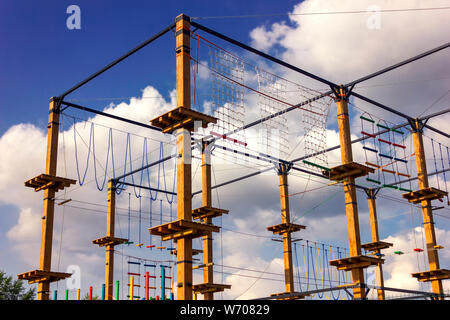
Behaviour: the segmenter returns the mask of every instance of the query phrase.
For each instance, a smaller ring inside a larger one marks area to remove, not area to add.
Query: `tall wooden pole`
[[[427,252],[430,271],[436,270],[440,269],[438,252],[435,250],[436,240],[433,217],[431,206],[431,200],[423,200],[421,203],[426,244],[427,248]],[[425,189],[429,187],[426,163],[422,133],[422,125],[417,119],[412,133],[415,156],[419,190]],[[432,287],[432,291],[437,294],[443,294],[442,280],[431,280]]]
[[[370,221],[371,234],[372,242],[377,242],[380,240],[379,237],[377,216],[376,203],[376,197],[374,189],[365,189],[368,197],[368,202]],[[378,287],[384,287],[384,281],[382,265],[380,262],[376,267],[375,272],[376,270],[376,282]],[[385,293],[384,289],[377,289],[378,300],[385,300]],[[381,249],[375,249],[373,253],[379,254],[381,253]]]
[[[347,221],[350,256],[357,256],[361,255],[361,249],[360,234],[356,193],[355,178],[349,177],[344,180],[345,205]],[[347,100],[342,88],[337,102],[337,113],[339,130],[341,157],[342,164],[353,162],[351,138],[349,119],[348,106]],[[355,287],[353,290],[353,299],[365,299],[365,291],[363,287],[364,283],[364,279],[363,268],[356,268],[351,270],[353,282],[356,285],[361,285],[361,287]]]
[[[208,143],[204,142],[202,150],[203,150],[202,155],[202,206],[212,207],[211,176],[211,150]],[[203,269],[203,275],[204,283],[213,284],[213,268],[212,264],[213,260],[213,245],[212,232],[210,232],[205,236],[203,238],[203,264],[207,265]],[[208,292],[204,294],[204,300],[214,300],[214,292]],[[203,223],[208,224],[212,224],[212,217],[208,217],[203,219]]]
[[[283,232],[283,251],[284,261],[285,283],[286,292],[294,292],[294,279],[293,274],[292,251],[291,232]],[[280,164],[278,172],[279,179],[280,195],[281,213],[282,223],[290,223],[290,215],[288,184],[288,170],[285,164]]]
[[[192,220],[192,197],[191,174],[191,137],[190,132],[186,129],[176,129],[177,153],[177,219]],[[176,73],[177,95],[177,107],[181,107],[190,108],[191,104],[190,89],[190,18],[181,13],[176,19]],[[185,237],[177,240],[177,299],[182,300],[191,300],[193,296],[192,293],[192,284],[193,280],[192,271],[192,238]]]
[[[44,190],[42,225],[41,235],[40,260],[39,269],[45,271],[51,271],[52,240],[53,234],[55,190],[51,187]],[[59,118],[60,114],[58,109],[56,100],[52,98],[49,105],[49,116],[47,142],[46,165],[45,173],[52,176],[56,176],[57,170],[58,136],[59,132]],[[46,281],[39,282],[38,287],[37,300],[49,300],[49,294],[50,282]]]
[[[106,300],[113,300],[113,293],[114,257],[114,245],[113,244],[109,245],[106,245],[106,250],[105,273],[105,290]],[[115,218],[116,196],[116,187],[114,181],[110,180],[108,183],[107,218],[107,237],[114,237],[115,229]]]

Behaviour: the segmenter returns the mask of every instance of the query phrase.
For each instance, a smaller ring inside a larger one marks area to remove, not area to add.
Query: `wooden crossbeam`
[[[309,294],[304,294],[300,292],[283,292],[281,293],[276,293],[269,295],[272,297],[273,297],[278,300],[294,300],[303,299],[307,296],[309,296]],[[286,298],[286,295],[290,295],[288,296]],[[276,298],[279,297],[281,298]]]
[[[220,227],[212,225],[207,224],[209,225],[182,219],[177,220],[153,227],[148,229],[150,234],[160,236],[163,241],[174,240],[187,237],[191,238],[195,238],[204,236],[212,232],[220,232]]]
[[[272,232],[275,234],[279,234],[296,232],[306,228],[305,226],[297,224],[291,223],[282,223],[280,224],[275,225],[268,227],[267,226],[267,230]]]
[[[230,289],[232,285],[222,284],[207,283],[203,283],[201,284],[197,284],[193,285],[193,291],[198,294],[221,292],[225,290],[226,289]]]
[[[41,174],[24,182],[24,186],[35,189],[36,192],[50,188],[52,188],[56,191],[62,190],[67,187],[73,184],[76,184],[76,180],[65,178],[50,175],[46,174]]]
[[[412,277],[416,278],[420,282],[425,282],[437,280],[441,280],[450,279],[450,270],[446,269],[436,269],[438,270],[433,270],[415,273],[412,274]]]
[[[369,173],[374,173],[374,169],[364,165],[354,162],[350,162],[332,168],[328,171],[324,170],[322,174],[332,180],[338,181],[347,178],[356,178],[367,175]]]
[[[407,200],[411,203],[416,204],[422,202],[420,201],[429,200],[435,200],[440,199],[446,196],[448,193],[444,191],[431,187],[427,188],[426,188],[406,193],[402,194],[402,197]]]
[[[373,265],[377,265],[384,262],[384,259],[362,255],[358,255],[360,256],[355,256],[341,259],[331,260],[329,262],[330,266],[334,266],[339,270],[348,271],[354,269],[365,268]]]
[[[151,125],[156,127],[161,128],[163,133],[170,133],[179,128],[184,128],[193,131],[194,129],[194,121],[200,121],[203,128],[207,127],[209,123],[217,123],[217,118],[201,113],[191,109],[180,106],[161,115],[155,118],[150,121]]]
[[[43,282],[53,282],[61,280],[72,276],[72,274],[68,273],[56,272],[40,270],[33,270],[24,273],[18,274],[18,279],[23,280],[27,280],[29,284],[31,284]]]
[[[99,238],[92,241],[93,244],[99,245],[99,247],[108,246],[113,246],[127,243],[128,241],[128,239],[112,237],[113,236],[104,236],[106,237]]]
[[[377,241],[375,242],[374,242],[363,244],[360,246],[364,249],[368,251],[373,251],[371,252],[378,250],[386,249],[394,245],[391,243],[381,241]]]
[[[224,214],[228,214],[230,210],[221,209],[208,206],[202,206],[204,207],[197,208],[192,211],[192,218],[200,220],[208,218],[213,218],[218,217]]]

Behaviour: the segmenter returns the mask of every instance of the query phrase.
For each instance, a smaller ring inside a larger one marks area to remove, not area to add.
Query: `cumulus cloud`
[[[444,30],[449,30],[449,19],[442,19],[442,13],[423,12],[411,14],[381,14],[381,29],[367,29],[368,14],[342,15],[290,15],[289,20],[255,27],[249,35],[254,46],[267,52],[273,52],[286,61],[339,83],[351,80],[446,42]],[[284,291],[282,253],[279,243],[270,240],[271,235],[265,228],[280,222],[278,179],[275,170],[213,191],[214,206],[230,209],[230,214],[223,217],[222,249],[224,256],[219,255],[219,241],[215,242],[215,256],[223,261],[225,283],[232,284],[232,290],[224,293],[225,298],[249,299]],[[0,139],[0,180],[0,203],[16,206],[19,210],[6,237],[14,245],[9,249],[18,253],[30,269],[36,267],[40,237],[41,195],[23,187],[23,181],[42,173],[45,160],[46,131],[31,125],[19,124],[10,128]],[[102,283],[104,251],[90,244],[93,239],[104,236],[106,221],[106,193],[98,191],[93,175],[94,158],[91,153],[85,185],[73,187],[58,195],[58,199],[73,198],[72,203],[56,208],[53,261],[62,271],[70,264],[80,264],[84,277],[83,284]],[[101,183],[108,153],[109,127],[116,128],[113,132],[116,176],[131,168],[123,168],[127,136],[125,132],[131,132],[133,169],[141,165],[143,140],[147,137],[150,160],[159,159],[159,143],[164,140],[166,155],[172,150],[171,137],[150,133],[145,129],[129,126],[101,116],[88,117],[80,114],[75,124],[67,115],[62,119],[64,126],[60,132],[58,175],[76,179],[85,172],[92,121],[95,125],[95,137],[97,180]],[[448,87],[448,65],[442,63],[449,53],[442,52],[423,61],[358,86],[355,90],[393,106],[410,115],[417,115]],[[325,182],[292,171],[289,180],[290,192],[299,194],[290,198],[294,222],[308,226],[299,237],[347,245],[344,199],[340,186],[309,192],[304,191],[325,186]],[[146,123],[152,118],[169,110],[175,105],[175,91],[167,101],[153,86],[146,86],[140,95],[123,103],[106,105],[104,112]],[[408,275],[416,270],[415,254],[398,256],[389,255],[385,265],[386,286],[418,289],[418,283]],[[224,154],[215,149],[213,185],[269,166],[260,162],[250,161],[237,164],[219,163]],[[292,13],[365,10],[374,1],[360,1],[356,9],[353,1],[316,1],[306,0],[293,7]],[[128,225],[128,193],[131,193],[131,234],[137,237],[139,203],[133,196],[135,190],[128,188],[118,199],[117,236],[126,237]],[[294,110],[287,117],[292,158],[305,155],[300,111]],[[380,223],[387,241],[395,243],[395,247],[409,248],[413,234],[392,233],[391,225]],[[327,90],[322,85],[283,69],[257,61],[271,71],[306,86]],[[327,135],[327,147],[339,145],[334,107],[331,103]],[[352,101],[359,109],[352,111],[357,115],[366,110],[395,123],[401,120],[360,101]],[[246,122],[260,118],[256,95],[247,95]],[[368,224],[366,198],[359,193],[360,221],[363,231]],[[147,236],[149,201],[146,193],[142,206],[143,217],[142,235]],[[379,212],[397,212],[402,205],[379,200]],[[247,130],[249,150],[257,151],[257,128]],[[201,187],[199,160],[193,159],[194,191]],[[432,119],[429,123],[444,130],[449,120],[447,116]],[[355,161],[365,162],[361,144],[354,144],[353,149]],[[340,150],[327,154],[330,166],[340,163]],[[169,221],[169,206],[162,195],[163,205],[163,221]],[[168,163],[166,169],[168,189],[172,186],[172,164]],[[360,130],[358,121],[352,121],[352,138],[356,139]],[[245,77],[246,84],[257,85],[253,71]],[[122,249],[137,256],[144,254],[142,250],[129,247]],[[127,264],[116,265],[117,278],[122,277]],[[199,80],[210,81],[210,74],[200,68]],[[445,244],[449,231],[438,230],[438,237]],[[158,224],[159,204],[153,210],[153,225]],[[167,259],[162,254],[152,251],[149,259]],[[155,184],[159,172],[154,168],[149,172]],[[78,173],[76,169],[74,134],[77,140]],[[206,111],[211,111],[211,101],[205,100],[202,106]],[[443,99],[429,111],[437,110],[449,100]],[[106,178],[113,177],[111,157]],[[408,6],[421,7],[421,1],[410,1]],[[400,1],[389,1],[389,5],[401,7]],[[448,256],[444,251],[442,265],[448,264]],[[194,196],[194,204],[199,205],[199,198]],[[430,136],[439,139],[436,134],[426,131]],[[138,174],[133,176],[137,183],[140,178]],[[298,97],[293,95],[290,101],[297,101]],[[367,232],[361,238],[371,238]],[[197,273],[195,281],[202,281]],[[427,144],[427,155],[432,152]]]

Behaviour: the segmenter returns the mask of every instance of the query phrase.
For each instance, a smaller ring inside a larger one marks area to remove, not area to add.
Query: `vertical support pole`
[[[376,200],[375,189],[365,189],[368,197],[368,204],[370,220],[371,236],[372,242],[378,242],[379,240],[378,223],[377,219]],[[376,273],[376,282],[378,287],[384,287],[384,281],[382,265],[380,262],[375,269]],[[385,293],[384,289],[377,289],[378,300],[385,300]],[[379,249],[373,251],[378,254],[381,253]]]
[[[101,300],[105,300],[105,284],[102,284],[102,293]]]
[[[119,290],[119,280],[117,280],[116,283],[116,299],[114,299],[118,301],[120,296],[119,295],[120,291]]]
[[[165,272],[165,268],[162,264],[161,266],[161,300],[165,300],[165,277],[166,279]]]
[[[149,300],[149,273],[148,270],[145,274],[145,300]]]
[[[177,150],[177,219],[192,220],[192,197],[191,174],[191,149],[190,144],[191,140],[190,132],[185,129],[180,129],[176,130]],[[177,95],[177,107],[183,106],[190,109],[190,18],[181,13],[176,19],[176,73]],[[192,299],[192,284],[193,280],[192,271],[192,239],[188,238],[179,238],[177,242],[177,298],[181,300],[188,300]]]
[[[212,207],[211,176],[211,150],[210,146],[207,142],[203,142],[202,149],[202,206]],[[205,266],[203,269],[203,277],[204,283],[208,283],[213,284],[213,245],[212,232],[210,232],[205,236],[203,238],[203,263]],[[204,294],[204,300],[214,300],[214,292],[209,292]],[[203,219],[203,223],[208,224],[212,224],[212,218],[208,218]]]
[[[130,276],[130,285],[129,283],[130,287],[129,292],[130,300],[134,300],[134,277],[132,276]]]
[[[44,190],[42,225],[41,235],[40,258],[39,269],[45,271],[51,271],[51,265],[52,244],[54,215],[54,206],[55,190],[51,187]],[[50,99],[47,142],[46,165],[45,173],[52,176],[56,176],[57,170],[58,137],[59,131],[59,119],[60,113],[56,99],[54,97]],[[50,281],[43,281],[38,284],[37,300],[49,300]]]
[[[431,271],[440,269],[439,258],[438,252],[434,247],[437,243],[435,233],[433,214],[431,206],[431,200],[423,200],[421,203],[425,236],[429,266],[429,270]],[[419,190],[424,189],[429,187],[429,185],[424,147],[422,133],[422,125],[417,119],[412,133],[415,156]],[[443,291],[442,280],[433,280],[431,282],[433,294],[434,293],[442,295]]]
[[[361,249],[360,234],[356,193],[355,180],[353,177],[345,178],[344,184],[345,202],[348,232],[350,256],[356,256],[361,255]],[[340,140],[341,160],[343,164],[349,163],[353,161],[352,151],[351,136],[349,120],[348,104],[346,95],[344,92],[343,88],[340,88],[337,104],[337,114]],[[365,299],[364,278],[363,268],[352,269],[352,279],[354,284],[360,286],[353,288],[353,295],[354,299]]]
[[[280,197],[281,211],[281,217],[282,223],[290,223],[290,213],[288,185],[288,167],[284,164],[279,164],[278,176],[279,176]],[[293,262],[292,261],[292,245],[291,232],[287,231],[288,232],[283,233],[283,251],[284,261],[285,283],[286,292],[294,292]]]
[[[88,295],[89,298],[87,299],[92,300],[93,298],[93,288],[91,285],[89,288],[89,297]]]
[[[106,300],[113,300],[113,289],[114,267],[114,245],[106,245],[105,275]],[[108,183],[107,218],[107,236],[114,237],[115,223],[115,217],[116,195],[116,189],[115,182],[111,179]]]

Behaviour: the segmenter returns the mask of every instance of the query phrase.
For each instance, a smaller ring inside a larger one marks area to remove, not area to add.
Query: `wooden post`
[[[347,177],[344,182],[345,204],[347,221],[349,244],[350,256],[357,256],[361,255],[361,249],[360,234],[356,193],[355,180],[353,177]],[[341,160],[344,165],[353,161],[352,150],[350,127],[349,120],[348,105],[345,93],[341,87],[337,103],[337,114],[339,130],[341,156]],[[351,270],[354,285],[361,285],[361,287],[357,287],[353,289],[353,299],[365,299],[364,278],[363,268],[356,268]]]
[[[191,145],[190,132],[185,129],[179,129],[175,131],[177,144],[177,219],[192,220],[192,197],[191,174]],[[177,95],[177,107],[191,108],[190,95],[190,18],[181,13],[176,19],[176,73]],[[182,300],[191,300],[193,296],[192,293],[192,284],[193,280],[192,271],[192,239],[188,238],[181,238],[177,240],[177,299]]]
[[[436,239],[434,226],[433,215],[431,207],[431,200],[423,200],[421,203],[425,236],[429,266],[429,270],[431,271],[440,269],[438,251],[433,247],[437,244]],[[424,189],[429,187],[428,177],[426,163],[422,133],[422,125],[419,120],[416,120],[413,128],[413,135],[412,133],[415,156],[418,180],[418,184],[419,190]],[[443,295],[443,288],[441,280],[431,280],[432,287],[432,291],[437,294]]]
[[[52,242],[54,217],[54,206],[55,190],[51,187],[44,190],[42,226],[41,235],[40,258],[39,270],[50,271],[51,267]],[[59,133],[59,118],[60,114],[57,108],[57,99],[51,98],[49,106],[49,115],[48,128],[47,145],[46,166],[45,173],[49,175],[56,176],[57,170],[58,137]],[[49,300],[49,295],[50,281],[43,281],[38,284],[37,300]]]
[[[371,234],[372,242],[379,242],[379,237],[378,226],[376,204],[376,195],[374,189],[365,189],[368,197],[368,202],[370,221]],[[379,263],[376,268],[376,282],[378,287],[384,287],[384,281],[382,265],[383,264]],[[378,300],[385,300],[385,293],[384,289],[377,289]],[[374,253],[380,254],[382,250],[376,249]]]
[[[202,148],[202,206],[212,207],[211,176],[211,149],[208,143],[204,141]],[[213,245],[212,232],[210,232],[205,236],[203,238],[203,264],[207,265],[203,269],[203,278],[205,283],[213,284]],[[214,292],[209,292],[204,294],[204,300],[214,300]],[[208,217],[203,219],[203,223],[208,224],[212,224],[212,217]]]
[[[105,277],[106,300],[113,300],[113,289],[114,267],[114,245],[112,244],[110,245],[106,245]],[[114,180],[109,180],[108,183],[107,218],[107,236],[114,237],[115,229],[115,217],[116,195],[116,188]]]
[[[287,232],[282,233],[283,237],[283,250],[284,262],[285,280],[285,284],[286,292],[294,292],[294,279],[293,274],[292,251],[291,232],[287,231]],[[282,223],[290,223],[290,215],[288,184],[288,170],[285,164],[280,164],[278,172],[279,179],[280,195],[281,213]]]

